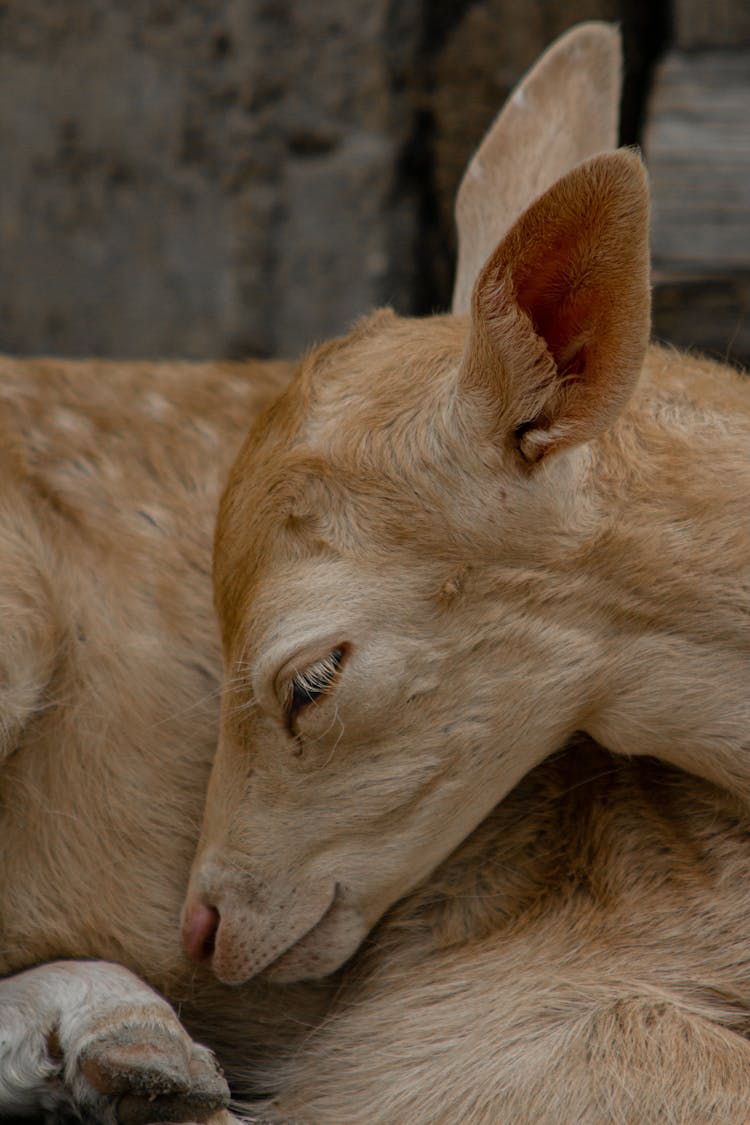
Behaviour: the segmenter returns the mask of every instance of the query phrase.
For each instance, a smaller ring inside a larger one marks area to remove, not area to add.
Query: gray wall
[[[556,34],[583,17],[622,18],[630,60],[625,127],[627,140],[636,133],[649,61],[664,37],[664,4],[629,0],[208,0],[0,0],[0,349],[22,353],[188,357],[294,354],[313,340],[338,332],[371,306],[391,302],[401,311],[426,312],[448,300],[452,268],[452,196],[465,161],[514,81]]]

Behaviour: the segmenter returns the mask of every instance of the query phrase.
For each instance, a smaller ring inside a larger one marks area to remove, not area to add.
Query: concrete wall
[[[293,355],[314,339],[340,331],[371,306],[391,302],[401,311],[427,311],[448,301],[452,269],[452,196],[465,161],[513,83],[552,37],[581,18],[622,18],[630,61],[625,132],[634,139],[649,60],[664,34],[663,5],[634,0],[212,0],[8,0],[0,5],[0,347],[3,351],[134,356]]]

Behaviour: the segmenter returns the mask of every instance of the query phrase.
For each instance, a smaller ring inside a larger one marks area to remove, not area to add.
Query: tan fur
[[[5,973],[58,957],[111,959],[126,965],[188,1009],[191,1001],[205,1010],[220,996],[228,1036],[235,1017],[250,1027],[256,994],[231,993],[204,976],[198,983],[178,939],[180,903],[199,828],[204,789],[214,749],[221,659],[210,594],[211,537],[219,490],[249,421],[290,378],[287,364],[152,364],[80,363],[53,360],[3,361],[0,370],[0,456],[3,466],[0,518],[3,642],[0,651],[4,759],[0,779],[0,970]]]
[[[281,1071],[284,1090],[266,1113],[273,1120],[298,1119],[327,1125],[432,1123],[638,1125],[654,1122],[688,1125],[745,1121],[750,1101],[748,991],[750,898],[745,879],[748,854],[746,809],[710,786],[651,761],[622,762],[580,742],[531,774],[426,884],[392,911],[346,974],[332,1016]]]
[[[221,734],[187,913],[201,895],[222,913],[212,968],[191,965],[180,950],[177,921],[214,742],[220,660],[207,574],[217,493],[248,422],[292,377],[286,366],[97,365],[7,361],[0,380],[3,585],[0,945],[5,973],[58,956],[119,960],[168,994],[192,1031],[217,1048],[238,1089],[279,1092],[262,1110],[270,1120],[332,1125],[466,1125],[744,1121],[750,1103],[747,854],[747,461],[750,397],[741,379],[719,366],[650,349],[636,390],[626,402],[645,341],[643,180],[635,158],[623,153],[566,176],[507,232],[476,287],[472,316],[405,321],[383,311],[307,357],[291,387],[262,416],[235,463],[221,508],[214,567],[226,662]],[[289,719],[290,681],[340,646],[345,650],[331,690]],[[586,739],[538,766],[578,728],[623,754],[656,755],[709,778],[701,782],[648,759],[611,759]],[[562,239],[545,240],[564,212]],[[504,350],[503,323],[519,346]]]

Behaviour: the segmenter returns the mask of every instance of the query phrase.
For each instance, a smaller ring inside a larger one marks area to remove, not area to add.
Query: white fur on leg
[[[117,1123],[117,1108],[125,1098],[144,1107],[156,1097],[174,1099],[174,1120],[189,1120],[188,1106],[219,1108],[228,1098],[228,1092],[209,1051],[191,1042],[168,1003],[135,976],[118,965],[101,962],[55,962],[0,981],[0,1115],[28,1115],[73,1109],[104,1125]]]

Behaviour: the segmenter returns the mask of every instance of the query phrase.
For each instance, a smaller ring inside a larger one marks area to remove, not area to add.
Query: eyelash
[[[291,679],[288,708],[289,721],[293,721],[297,714],[310,704],[315,702],[328,691],[340,668],[344,653],[343,647],[338,647],[322,660],[295,674]]]

